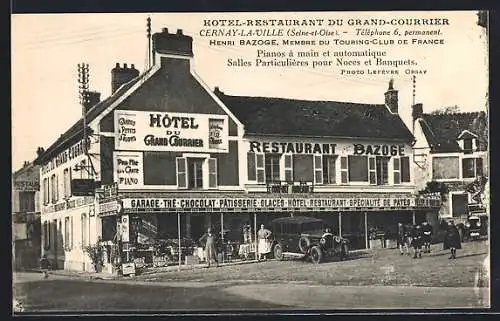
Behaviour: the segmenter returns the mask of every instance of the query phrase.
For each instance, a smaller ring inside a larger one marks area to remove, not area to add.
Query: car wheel
[[[311,248],[310,256],[313,263],[316,264],[320,264],[323,259],[323,253],[320,247],[319,246],[315,246]]]
[[[274,258],[280,260],[281,262],[284,258],[282,246],[280,244],[276,244],[274,248]]]
[[[310,238],[303,236],[299,239],[299,250],[304,254],[306,254],[311,244]]]

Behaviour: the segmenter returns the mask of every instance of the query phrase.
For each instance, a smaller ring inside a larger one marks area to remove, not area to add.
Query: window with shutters
[[[67,168],[63,170],[63,175],[64,185],[63,183],[64,189],[64,198],[67,198],[71,196],[71,168]]]
[[[322,160],[323,164],[323,184],[336,184],[336,166],[337,156],[333,155],[324,155]]]
[[[388,165],[390,158],[388,157],[376,157],[376,184],[379,185],[387,185],[388,183]],[[370,178],[370,184],[371,182],[371,176]]]
[[[257,180],[256,173],[256,154],[252,152],[248,152],[247,155],[247,173],[248,181],[255,181]]]
[[[177,183],[177,187],[180,188],[187,188],[188,185],[187,180],[187,159],[182,157],[178,157],[177,159],[176,157],[176,163]]]
[[[462,178],[475,178],[483,175],[483,163],[482,158],[463,158],[462,161]]]
[[[368,162],[369,162],[368,166],[369,174],[369,180],[370,184],[374,185],[377,184],[377,178],[376,159],[375,157],[369,157]]]
[[[58,188],[57,177],[54,173],[51,177],[50,183],[51,197],[51,201],[52,203],[56,203],[58,199]]]
[[[87,232],[88,234],[87,227],[87,218],[86,214],[82,214],[81,217],[81,240],[82,246],[86,246],[87,244]]]
[[[323,160],[322,155],[314,155],[314,183],[317,184],[323,184]]]
[[[407,156],[400,158],[401,165],[400,170],[401,168],[401,181],[405,183],[410,182],[411,180],[410,170],[411,172],[410,163],[410,158]]]
[[[257,179],[257,183],[265,183],[266,181],[266,171],[264,163],[264,154],[256,154],[256,167]]]
[[[69,250],[70,248],[70,217],[65,217],[64,222],[64,246],[65,250]]]
[[[348,158],[346,157],[341,157],[340,160],[341,179],[341,183],[344,184],[348,184],[348,179],[349,175],[348,168]]]
[[[44,205],[48,204],[49,202],[49,182],[48,178],[44,178],[43,181],[43,194],[44,202],[43,200]]]
[[[293,176],[295,182],[314,182],[314,160],[312,155],[294,154],[293,157]]]
[[[24,212],[35,212],[35,192],[34,192],[23,191],[19,192],[19,211]]]
[[[400,158],[396,157],[394,157],[393,160],[393,172],[394,184],[400,184],[401,182],[401,162]]]
[[[265,157],[265,172],[266,182],[279,182],[280,180],[280,155],[276,154],[266,154]]]
[[[203,165],[204,159],[194,158],[188,158],[187,160],[187,164],[188,188],[191,189],[202,189],[203,187]]]
[[[350,182],[368,182],[368,160],[366,156],[349,155],[348,157],[349,179]]]
[[[283,154],[284,160],[284,167],[285,181],[290,182],[294,181],[293,180],[293,156],[290,154],[285,154],[284,156]]]
[[[209,158],[208,160],[209,188],[217,188],[218,185],[217,180],[217,159],[213,158]]]
[[[51,241],[50,228],[50,223],[47,221],[46,220],[43,224],[43,245],[45,250],[49,250],[50,248]]]

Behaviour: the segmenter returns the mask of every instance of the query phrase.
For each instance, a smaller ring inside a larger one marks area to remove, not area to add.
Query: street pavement
[[[148,311],[218,311],[237,310],[242,311],[304,309],[395,309],[414,308],[418,309],[487,307],[489,303],[489,290],[485,287],[478,287],[477,279],[487,253],[487,242],[465,243],[457,260],[447,260],[447,253],[434,246],[432,254],[427,254],[421,259],[400,256],[397,251],[391,249],[362,252],[348,261],[340,262],[336,261],[318,265],[300,261],[271,261],[253,264],[160,273],[116,280],[91,279],[76,275],[51,274],[49,279],[43,280],[41,273],[17,273],[14,277],[15,297],[20,301],[24,311]]]

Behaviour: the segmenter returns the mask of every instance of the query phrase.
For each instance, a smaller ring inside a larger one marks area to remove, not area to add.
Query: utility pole
[[[151,58],[152,54],[151,43],[151,19],[149,16],[147,19],[147,32],[148,50],[148,70],[151,66]]]
[[[79,91],[79,95],[80,103],[82,107],[83,129],[84,152],[88,156],[87,135],[86,111],[89,100],[89,92],[88,94],[89,86],[89,66],[87,63],[83,63],[78,65],[78,75]]]

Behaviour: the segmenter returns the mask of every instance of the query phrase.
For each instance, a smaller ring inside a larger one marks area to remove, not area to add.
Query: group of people
[[[433,234],[433,228],[428,222],[424,221],[422,224],[404,225],[402,222],[398,223],[398,247],[401,255],[405,254],[410,255],[410,247],[414,248],[414,254],[413,258],[422,258],[422,253],[430,253]],[[461,248],[461,241],[459,232],[453,221],[449,221],[444,238],[443,247],[444,250],[450,249],[450,255],[449,259],[456,259],[456,250]]]
[[[204,244],[204,251],[205,257],[208,267],[212,267],[212,261],[217,268],[219,266],[217,248],[217,243],[216,235],[211,228],[208,228],[206,233],[199,239],[199,243]],[[271,253],[272,245],[272,240],[271,238],[272,234],[270,230],[265,228],[263,223],[257,233],[258,245],[257,243],[258,255],[258,259],[261,260],[263,259],[266,260],[268,255]],[[243,235],[244,243],[250,243],[252,239],[250,226],[247,224],[243,226]]]

